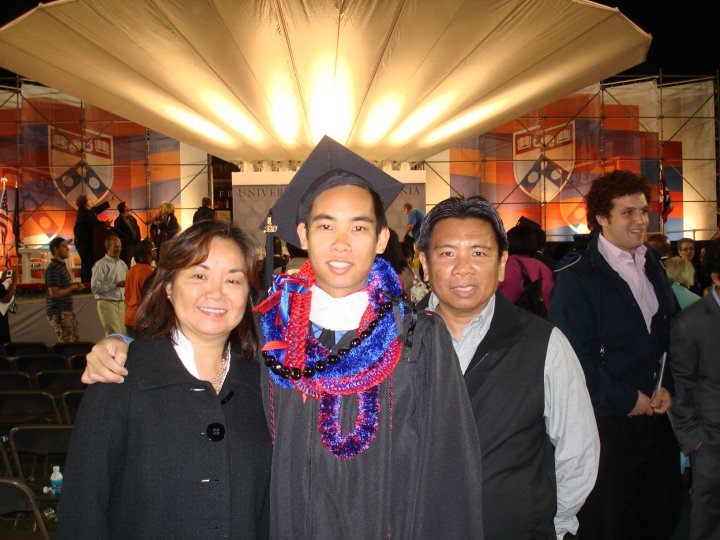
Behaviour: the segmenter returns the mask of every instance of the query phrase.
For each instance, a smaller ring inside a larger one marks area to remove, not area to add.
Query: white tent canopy
[[[529,111],[644,61],[651,38],[615,9],[581,0],[61,0],[39,7],[0,29],[0,66],[228,160],[302,160],[323,134],[328,134],[371,160],[420,160]]]

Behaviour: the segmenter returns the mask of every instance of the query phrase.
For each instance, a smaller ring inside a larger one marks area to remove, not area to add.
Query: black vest
[[[502,294],[496,294],[495,312],[488,333],[480,344],[465,374],[465,380],[477,424],[483,460],[483,512],[485,540],[512,540],[556,539],[553,520],[556,513],[556,490],[554,449],[547,434],[544,418],[544,366],[549,339],[553,325],[509,303]]]

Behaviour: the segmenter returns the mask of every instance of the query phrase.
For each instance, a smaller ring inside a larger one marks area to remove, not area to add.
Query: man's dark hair
[[[356,183],[348,183],[335,185],[328,188],[339,187],[343,185],[353,185],[361,188],[365,190],[371,195],[373,207],[373,211],[376,222],[376,234],[378,237],[384,228],[388,228],[384,205],[379,194],[368,186],[364,184]],[[306,215],[298,214],[298,222],[302,222],[308,224],[308,220],[312,214],[314,203],[316,199],[323,191],[319,191],[310,201],[305,202],[308,208]]]
[[[210,207],[211,203],[211,198],[209,197],[203,197],[201,203],[202,206],[205,207]]]
[[[716,240],[709,243],[706,247],[706,261],[705,267],[709,273],[720,273],[720,240]]]
[[[120,214],[124,213],[127,209],[127,206],[125,202],[121,202],[117,205],[117,209]]]
[[[136,244],[134,253],[134,257],[137,263],[149,263],[151,256],[152,251],[155,247],[152,241],[148,239],[145,239]]]
[[[503,223],[494,205],[481,196],[475,196],[467,198],[451,197],[441,202],[428,212],[421,226],[419,236],[419,250],[427,255],[431,241],[433,229],[439,221],[452,218],[463,219],[475,218],[485,221],[491,225],[495,234],[499,249],[499,256],[509,248],[508,240]]]
[[[649,203],[651,194],[650,186],[645,178],[627,170],[619,170],[599,177],[594,180],[590,189],[585,198],[587,210],[587,221],[588,227],[593,233],[602,229],[597,219],[596,215],[609,216],[613,206],[613,199],[642,192]]]

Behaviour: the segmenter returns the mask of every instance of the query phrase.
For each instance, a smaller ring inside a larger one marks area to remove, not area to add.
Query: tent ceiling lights
[[[0,66],[228,160],[303,160],[325,133],[371,160],[417,161],[645,60],[651,38],[617,10],[582,0],[285,0],[61,0],[40,6],[0,29]]]

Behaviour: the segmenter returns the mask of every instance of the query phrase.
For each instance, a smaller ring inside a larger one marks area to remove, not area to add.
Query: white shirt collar
[[[194,350],[191,343],[177,327],[173,332],[171,337],[173,344],[175,350],[183,365],[191,375],[198,379],[199,379],[199,372],[194,359]]]
[[[311,288],[312,296],[310,315],[310,321],[322,328],[335,331],[346,331],[358,328],[369,301],[366,289],[364,289],[340,298],[332,297],[316,285]]]

